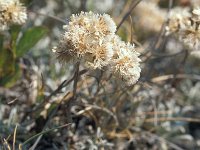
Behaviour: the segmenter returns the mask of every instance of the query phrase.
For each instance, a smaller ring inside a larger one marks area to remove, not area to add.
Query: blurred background
[[[19,149],[56,150],[61,149],[66,150],[70,149],[85,150],[109,149],[130,150],[200,150],[200,55],[199,51],[192,51],[171,34],[166,36],[165,31],[170,10],[177,7],[183,8],[187,7],[191,9],[200,5],[200,0],[24,0],[23,2],[27,8],[28,16],[28,20],[26,24],[22,26],[13,26],[7,31],[0,32],[0,150],[9,149]],[[60,37],[63,32],[62,26],[68,23],[72,14],[80,13],[80,11],[92,11],[96,13],[106,13],[110,15],[119,27],[117,33],[124,41],[134,43],[137,51],[141,53],[140,57],[142,60],[141,65],[142,71],[140,79],[135,85],[128,87],[124,86],[114,78],[110,78],[110,74],[99,70],[95,71],[84,72],[84,66],[79,67],[83,71],[77,84],[77,97],[75,103],[69,108],[71,96],[72,97],[73,87],[74,63],[60,64],[51,49],[57,45]]]

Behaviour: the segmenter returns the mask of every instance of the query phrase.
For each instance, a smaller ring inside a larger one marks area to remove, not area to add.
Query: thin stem
[[[66,125],[62,125],[48,130],[44,131],[41,132],[31,137],[21,144],[22,148],[24,146],[31,141],[36,138],[40,136],[48,133],[54,130],[58,129],[63,128],[70,125],[71,124],[64,124]]]
[[[56,96],[63,88],[67,86],[73,81],[74,81],[75,77],[74,75],[72,78],[68,80],[64,80],[57,88],[58,89],[56,89],[48,96],[47,96],[39,106],[32,109],[31,112],[34,111],[35,111],[42,107],[44,105],[41,105],[47,102],[52,98],[50,97]],[[82,69],[79,73],[80,76],[86,73],[87,71],[85,68],[83,71]]]
[[[29,9],[29,13],[33,13],[37,15],[44,16],[50,18],[51,18],[62,23],[66,24],[66,20],[65,22],[64,20],[52,15],[49,15],[38,12],[32,10],[31,12]]]
[[[73,98],[74,100],[76,96],[77,86],[78,81],[79,77],[79,69],[80,63],[79,61],[76,65],[76,71],[75,69],[74,79],[73,92]]]
[[[167,18],[165,22],[163,24],[160,30],[159,34],[157,38],[157,40],[155,40],[154,44],[153,42],[152,50],[154,50],[158,48],[159,46],[160,44],[161,46],[162,40],[164,38],[162,38],[165,33],[166,29],[165,31],[165,28],[169,20],[169,14],[173,4],[173,0],[170,0],[168,5]]]
[[[131,13],[133,10],[142,0],[137,0],[132,6],[129,10],[124,16],[117,27],[117,32],[123,23]]]
[[[79,61],[76,65],[75,70],[74,77],[73,75],[74,80],[73,89],[73,94],[72,98],[68,101],[67,108],[67,120],[70,124],[72,122],[71,111],[70,111],[72,106],[73,106],[76,99],[77,85],[79,77],[79,69],[80,63]]]

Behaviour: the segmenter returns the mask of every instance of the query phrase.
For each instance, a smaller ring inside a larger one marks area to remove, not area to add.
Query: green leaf
[[[8,49],[2,49],[0,52],[0,86],[10,87],[14,85],[21,75],[21,71],[19,67],[16,63],[12,49],[6,48]]]
[[[16,51],[16,57],[18,58],[22,56],[32,48],[40,39],[46,35],[48,30],[44,27],[38,26],[39,27],[34,27],[29,29],[23,34],[21,38],[17,44]]]
[[[21,26],[19,25],[13,25],[9,28],[11,29],[9,30],[11,35],[12,41],[11,39],[12,50],[15,58],[16,56],[16,45],[18,36],[21,30]]]
[[[2,79],[0,76],[0,86],[9,87],[7,88],[11,87],[18,81],[22,74],[21,70],[17,64],[15,64],[14,68],[14,72],[10,74],[8,74],[2,77]]]
[[[14,55],[11,49],[2,49],[0,52],[0,78],[4,76],[6,76],[13,73],[14,71],[15,66],[14,68],[15,62]]]
[[[127,37],[127,32],[126,28],[122,26],[123,27],[119,28],[118,34],[121,38],[123,41],[127,41],[128,39],[127,40],[128,35]]]
[[[10,28],[11,38],[12,36],[12,41],[16,42],[18,35],[21,29],[21,26],[19,25],[12,25]]]
[[[0,53],[2,50],[3,46],[3,42],[4,38],[3,35],[0,34]]]
[[[22,0],[20,1],[28,7],[33,4],[34,0]]]

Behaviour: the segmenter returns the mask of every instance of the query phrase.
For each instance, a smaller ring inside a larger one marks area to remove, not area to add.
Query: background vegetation
[[[165,36],[165,27],[167,24],[167,14],[173,7],[192,7],[193,4],[199,2],[194,0],[146,0],[149,3],[155,4],[157,11],[149,5],[145,5],[145,1],[135,0],[24,0],[28,11],[28,20],[26,24],[22,26],[13,26],[7,31],[0,33],[0,149],[35,149],[40,150],[49,149],[88,149],[92,150],[99,149],[108,149],[165,150],[182,150],[186,149],[191,150],[196,150],[200,149],[200,120],[199,116],[200,112],[199,98],[200,82],[200,55],[198,51],[192,52],[173,36]],[[57,45],[59,38],[63,31],[62,26],[68,22],[71,15],[72,14],[90,10],[97,13],[109,13],[118,26],[118,34],[123,40],[135,43],[138,52],[140,52],[142,61],[141,65],[142,71],[140,80],[133,86],[128,87],[123,85],[114,78],[110,77],[109,73],[98,70],[94,72],[85,70],[80,64],[78,71],[74,64],[59,64],[51,50],[53,46]]]

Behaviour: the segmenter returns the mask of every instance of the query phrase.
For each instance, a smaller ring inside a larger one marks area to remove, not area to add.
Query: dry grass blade
[[[155,78],[151,79],[151,82],[162,82],[166,80],[177,78],[178,79],[184,79],[199,80],[200,82],[200,76],[199,75],[191,74],[177,74],[176,76],[172,74],[168,75],[162,75],[164,76],[154,77]]]
[[[120,125],[119,124],[118,120],[115,114],[111,111],[106,108],[103,108],[99,106],[95,105],[90,105],[86,104],[86,106],[85,111],[82,111],[78,112],[79,115],[85,112],[86,111],[87,111],[91,109],[95,109],[103,111],[107,113],[111,116],[112,116],[115,121],[116,126]]]
[[[68,126],[72,124],[66,124],[64,125],[60,125],[62,126],[55,127],[51,129],[49,129],[45,131],[43,131],[31,137],[21,144],[21,147],[25,146],[27,144],[34,139],[40,136],[48,133],[53,131],[54,130],[63,128]],[[35,148],[36,147],[31,147],[30,150],[34,150]]]
[[[43,128],[43,132],[47,126],[52,118],[53,118],[61,104],[62,101],[67,98],[67,97],[70,93],[71,92],[67,92],[64,96],[59,102],[59,103],[56,107],[56,108],[52,110],[49,114],[47,121],[46,120],[45,124]],[[39,136],[33,145],[30,149],[30,150],[34,150],[41,139],[43,135],[42,133],[40,136],[39,134]],[[70,123],[67,124],[63,126],[67,126],[66,125],[68,126]]]
[[[158,122],[173,121],[180,121],[189,122],[193,122],[200,123],[200,119],[198,118],[191,118],[177,117],[165,117],[159,118],[158,116],[157,120]],[[144,122],[151,123],[149,122],[154,122],[155,119],[153,118],[147,118],[149,119],[145,119]]]
[[[13,143],[12,150],[15,150],[16,137],[17,130],[17,126],[16,124],[14,131],[13,139]]]
[[[4,144],[3,142],[4,147],[7,147],[4,149],[8,150],[11,150],[10,146],[7,141],[8,140],[4,139],[3,140]]]
[[[165,142],[166,143],[172,148],[175,150],[184,150],[184,149],[173,143],[167,140],[166,139],[156,135],[157,134],[153,134],[149,132],[145,132],[151,136],[153,137],[151,138],[156,138],[157,139],[161,142]]]

